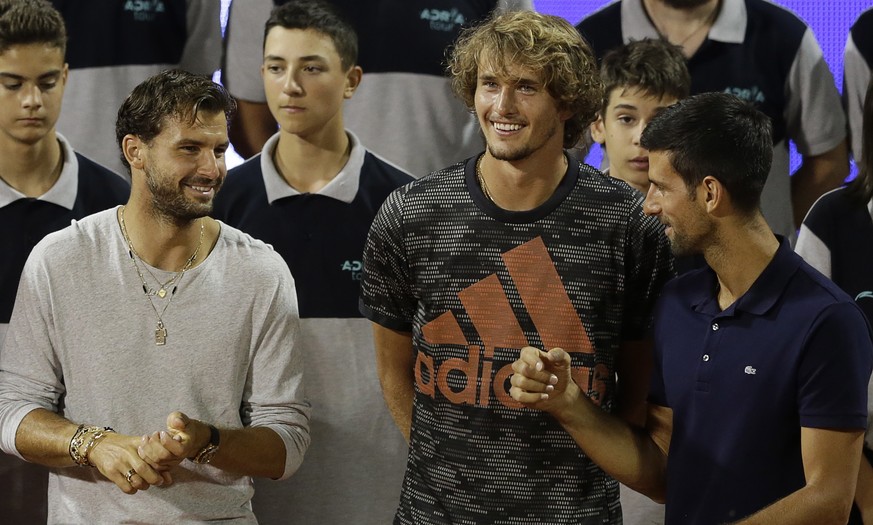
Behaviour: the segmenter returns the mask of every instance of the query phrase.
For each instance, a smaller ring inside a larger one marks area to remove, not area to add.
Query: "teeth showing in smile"
[[[204,193],[211,191],[211,187],[195,186],[189,186],[196,191],[198,191]]]
[[[499,131],[516,131],[521,129],[523,127],[519,124],[501,123],[494,122],[493,124],[495,128]]]

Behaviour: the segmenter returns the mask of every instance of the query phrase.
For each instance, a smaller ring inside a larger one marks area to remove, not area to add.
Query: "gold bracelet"
[[[116,432],[110,427],[101,427],[80,425],[70,442],[70,456],[77,465],[82,466],[94,466],[90,461],[88,456],[91,451],[99,441],[106,437],[107,434]]]

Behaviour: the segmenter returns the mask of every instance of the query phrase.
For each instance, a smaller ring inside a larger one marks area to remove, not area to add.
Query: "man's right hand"
[[[143,438],[114,433],[110,433],[94,446],[88,454],[88,460],[99,470],[101,474],[114,483],[126,494],[134,494],[140,490],[147,490],[151,485],[159,486],[169,484],[172,480],[167,473],[157,471],[139,456],[138,450]]]

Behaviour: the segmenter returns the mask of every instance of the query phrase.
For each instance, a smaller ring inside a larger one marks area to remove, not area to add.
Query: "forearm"
[[[414,372],[415,360],[411,334],[386,328],[374,323],[373,327],[376,352],[377,369],[384,399],[396,424],[408,443],[410,439],[414,394]]]
[[[577,388],[571,387],[573,403],[555,417],[583,451],[589,457],[608,474],[630,488],[647,496],[658,502],[664,502],[666,490],[666,443],[659,447],[647,430],[630,424],[617,416],[606,413],[596,406]]]
[[[830,151],[818,156],[804,157],[803,163],[791,178],[791,187],[795,226],[799,228],[808,211],[816,200],[823,194],[840,186],[848,175],[848,155],[846,143],[844,141]]]
[[[55,413],[45,409],[36,409],[27,414],[21,422],[16,432],[16,447],[20,453],[27,461],[50,467],[67,467],[75,465],[69,452],[70,442],[79,426]]]
[[[850,511],[850,505],[845,504],[847,498],[836,495],[813,485],[808,485],[747,518],[740,521],[734,525],[845,525],[848,519]]]
[[[250,476],[277,479],[284,475],[286,450],[284,442],[274,430],[264,427],[249,427],[240,429],[219,429],[220,435],[220,444],[218,452],[209,463],[217,468],[231,473]],[[199,450],[206,446],[207,440]]]

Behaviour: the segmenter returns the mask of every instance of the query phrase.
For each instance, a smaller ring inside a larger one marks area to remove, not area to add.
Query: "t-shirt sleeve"
[[[834,304],[824,309],[809,328],[797,372],[797,401],[801,426],[815,428],[865,429],[867,421],[867,399],[868,385],[873,367],[873,343],[869,327],[863,314],[857,306],[849,302]]]
[[[846,138],[846,121],[838,91],[821,49],[811,30],[807,29],[804,35],[786,81],[786,92],[789,98],[786,105],[785,114],[789,136],[795,143],[799,152],[803,155],[812,156],[823,154],[833,149]]]
[[[57,413],[58,404],[65,391],[60,361],[54,349],[54,330],[51,297],[45,290],[50,288],[51,278],[43,264],[43,245],[38,244],[29,257],[23,271],[8,331],[0,353],[0,450],[21,457],[15,445],[15,437],[18,427],[25,416],[38,407]]]
[[[795,250],[805,261],[827,277],[832,278],[831,249],[833,238],[832,229],[835,225],[836,217],[834,213],[833,204],[836,200],[832,191],[822,196],[814,203],[804,220],[799,231]],[[841,189],[833,191],[845,191]]]
[[[631,211],[626,236],[626,295],[622,333],[622,340],[629,341],[647,338],[650,334],[655,304],[664,284],[674,276],[673,258],[668,241],[663,232],[663,227],[658,220],[643,213],[642,206],[642,197],[634,205]]]
[[[304,398],[303,369],[303,350],[297,345],[299,330],[299,315],[293,279],[287,266],[278,254],[270,250],[264,261],[264,268],[269,268],[269,273],[279,276],[271,293],[264,293],[251,316],[259,322],[252,330],[253,357],[246,383],[246,389],[241,410],[242,421],[245,426],[270,428],[278,434],[285,446],[285,468],[281,480],[290,477],[299,467],[310,442],[309,422],[310,406]]]
[[[213,72],[220,68],[223,48],[220,15],[221,7],[220,2],[207,1],[187,2],[187,38],[179,64],[180,68],[194,73],[212,76]]]
[[[391,194],[382,205],[370,229],[364,251],[364,263],[360,305],[360,309],[363,315],[372,321],[388,328],[400,331],[410,331],[417,303],[413,290],[411,279],[410,263],[407,253],[403,219],[403,202],[408,187],[402,187]]]
[[[263,49],[264,27],[273,7],[273,0],[245,0],[245,2],[232,3],[228,19],[224,68],[222,72],[222,80],[229,92],[237,98],[251,102],[266,103],[260,67],[263,62]]]
[[[844,53],[844,95],[851,139],[851,149],[854,159],[859,163],[862,151],[863,109],[867,89],[871,76],[870,67],[862,53],[858,48],[852,34],[850,32]]]

